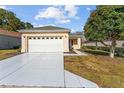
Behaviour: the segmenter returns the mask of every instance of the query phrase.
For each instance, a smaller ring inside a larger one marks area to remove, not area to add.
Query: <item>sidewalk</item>
[[[66,85],[65,83],[67,89],[68,88],[99,88],[99,86],[95,83],[91,81],[77,75],[70,72],[66,70],[65,71],[65,81]]]
[[[87,54],[75,49],[73,51],[77,54],[68,54],[64,53],[64,56],[87,56]]]
[[[75,49],[73,51],[77,53],[78,55],[82,55],[86,56],[87,54]]]

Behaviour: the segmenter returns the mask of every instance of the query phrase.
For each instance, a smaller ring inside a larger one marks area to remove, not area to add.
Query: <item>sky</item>
[[[83,31],[83,28],[86,22],[88,17],[89,17],[91,11],[96,9],[96,6],[94,5],[76,5],[78,6],[74,5],[10,5],[6,6],[0,6],[0,8],[2,8],[8,10],[9,10],[15,13],[17,17],[21,19],[21,20],[25,22],[29,22],[33,24],[35,28],[36,27],[40,27],[50,25],[55,26],[62,27],[66,28],[71,29],[72,32]]]

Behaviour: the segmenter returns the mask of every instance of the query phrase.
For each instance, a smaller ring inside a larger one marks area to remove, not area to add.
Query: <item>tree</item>
[[[84,27],[84,34],[85,36],[88,40],[99,41],[106,46],[108,46],[110,49],[110,57],[112,57],[113,59],[115,52],[116,42],[120,37],[120,35],[123,31],[124,33],[124,11],[121,10],[124,10],[124,6],[98,6],[97,5],[96,10],[92,11],[90,16],[87,21]],[[103,42],[106,40],[107,40],[111,41],[111,45],[108,45]]]
[[[21,21],[19,26],[18,29],[28,29],[33,28],[33,25],[31,23],[27,22],[23,22]]]
[[[27,22],[25,24],[25,28],[30,29],[28,28],[33,28],[33,25],[31,23]]]
[[[124,40],[124,33],[121,33],[120,36],[119,40],[120,38],[120,40]]]
[[[25,23],[23,22],[18,18],[16,16],[13,12],[7,10],[1,9],[0,10],[0,28],[7,29],[5,30],[12,31],[16,31],[22,29],[29,28],[33,28],[33,25],[27,22]]]
[[[21,21],[20,24],[19,28],[17,29],[25,29],[25,23]]]

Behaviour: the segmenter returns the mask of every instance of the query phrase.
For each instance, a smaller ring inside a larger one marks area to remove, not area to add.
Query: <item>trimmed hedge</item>
[[[95,50],[88,49],[84,50],[81,51],[83,51],[91,54],[100,55],[109,55],[109,52],[104,51],[100,50]]]
[[[96,50],[96,47],[94,46],[82,46],[82,49],[89,49]]]
[[[99,46],[98,46],[96,51],[96,46],[82,46],[83,51],[90,53],[104,55],[108,55],[110,51],[110,48],[109,47]],[[122,47],[116,47],[115,51],[115,55],[119,56],[123,56],[124,52],[124,48]]]
[[[109,47],[98,46],[97,49],[99,50],[108,51],[109,52],[110,51]],[[82,46],[82,49],[89,49],[96,50],[96,46]]]
[[[124,52],[124,48],[116,48],[115,53],[115,55],[119,56],[123,56]]]

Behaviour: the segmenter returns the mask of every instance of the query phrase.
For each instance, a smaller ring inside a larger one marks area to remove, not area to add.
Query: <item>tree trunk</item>
[[[114,58],[115,52],[116,40],[113,40],[111,44],[110,51],[110,57],[113,58]]]
[[[115,50],[115,46],[111,46],[110,49],[110,57],[113,58],[114,58]]]
[[[116,45],[116,41],[117,40],[113,39],[111,45],[108,45],[103,42],[104,41],[99,41],[104,45],[110,47],[110,57],[113,58],[114,58],[115,50]]]
[[[98,44],[96,40],[95,44],[96,42],[96,51],[98,48]]]

